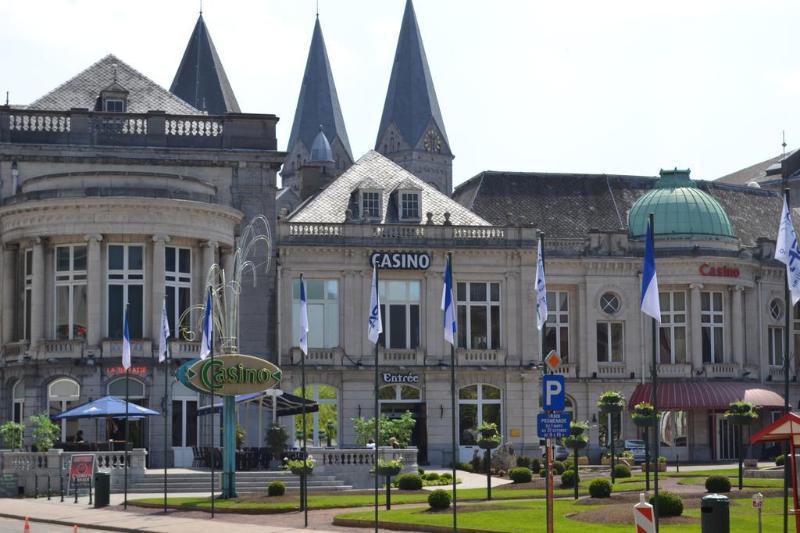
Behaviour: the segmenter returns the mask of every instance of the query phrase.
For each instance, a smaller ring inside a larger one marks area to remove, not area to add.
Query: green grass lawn
[[[544,501],[531,502],[498,502],[486,510],[459,513],[458,520],[459,528],[471,529],[489,532],[505,532],[509,533],[539,531],[544,531],[545,509]],[[555,505],[555,529],[561,533],[590,531],[601,533],[629,533],[633,526],[632,509],[630,523],[617,525],[605,524],[590,524],[570,519],[565,516],[593,509],[603,509],[603,505],[581,505],[560,499]],[[421,508],[406,508],[389,511],[380,511],[379,520],[384,523],[395,523],[437,526],[449,529],[452,525],[452,513],[433,513]],[[752,533],[757,528],[757,516],[750,505],[749,498],[733,502],[731,509],[731,533]],[[779,498],[766,499],[763,519],[764,531],[777,531],[782,525],[781,502]],[[662,524],[661,532],[698,531],[700,509],[687,509],[684,515],[698,520],[693,524]],[[338,514],[337,519],[355,520],[369,525],[373,518],[372,512]]]
[[[783,479],[759,478],[748,478],[746,476],[743,480],[743,488],[783,488]],[[703,487],[707,477],[684,477],[677,482],[681,485],[697,485]],[[734,489],[738,488],[738,477],[734,476],[728,476]]]

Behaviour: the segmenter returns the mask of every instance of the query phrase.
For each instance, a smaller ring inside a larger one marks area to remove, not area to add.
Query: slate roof
[[[377,148],[389,124],[394,123],[407,143],[413,147],[417,145],[432,120],[436,124],[444,140],[442,151],[449,154],[451,151],[423,44],[412,0],[407,0],[382,116],[376,142]]]
[[[197,21],[169,91],[198,108],[214,115],[221,115],[227,113],[240,113],[241,111],[222,64],[216,50],[201,13]]]
[[[761,182],[777,178],[780,179],[780,164],[784,157],[783,155],[779,155],[744,168],[716,179],[718,182],[741,185],[747,185],[750,181]],[[790,156],[794,151],[786,153],[786,157]]]
[[[382,219],[380,223],[398,223],[397,209],[393,197],[398,185],[411,185],[421,191],[421,218],[419,225],[427,222],[426,212],[433,212],[433,223],[441,225],[445,222],[444,212],[450,212],[450,221],[453,225],[468,226],[485,226],[490,224],[485,220],[390,160],[375,151],[369,151],[318,194],[305,202],[288,218],[292,222],[325,223],[345,223],[347,209],[353,210],[352,202],[359,188],[365,183],[369,183],[370,188],[378,187],[382,189]]]
[[[100,92],[114,83],[115,64],[117,84],[129,91],[127,109],[131,113],[145,113],[152,110],[158,110],[173,114],[197,115],[201,112],[154,82],[112,54],[109,54],[77,75],[29,105],[28,109],[67,111],[72,108],[86,108],[90,110],[99,110],[98,101]]]
[[[633,203],[656,184],[657,177],[590,174],[564,174],[485,171],[460,185],[453,193],[453,198],[493,224],[504,225],[510,221],[517,224],[534,226],[544,231],[546,235],[557,238],[584,238],[589,230],[610,231],[627,231],[628,214]],[[735,234],[745,246],[753,246],[760,237],[775,239],[782,204],[779,196],[772,191],[708,181],[697,181],[695,185],[718,200],[730,218]]]
[[[318,18],[315,24],[294,120],[289,138],[287,152],[291,153],[296,143],[301,141],[309,151],[321,127],[327,139],[332,145],[339,138],[351,162],[353,158],[340,105],[320,23]]]

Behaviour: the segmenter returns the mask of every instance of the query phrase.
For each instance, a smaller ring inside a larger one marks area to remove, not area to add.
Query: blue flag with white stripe
[[[203,321],[202,340],[200,350],[200,358],[205,359],[212,354],[213,322],[213,304],[212,300],[211,287],[209,287],[207,293],[207,297]]]
[[[786,265],[787,282],[790,290],[792,303],[794,306],[800,299],[800,251],[790,212],[785,196],[774,258]]]
[[[368,338],[374,345],[378,342],[380,335],[383,331],[382,326],[382,318],[380,312],[379,290],[377,281],[377,267],[374,263],[373,267],[373,271],[370,304],[370,310],[368,320]]]
[[[128,307],[126,306],[124,311],[123,328],[122,360],[122,365],[127,371],[131,366],[131,343],[129,323],[129,316]]]
[[[306,355],[308,354],[308,334],[309,330],[308,311],[305,284],[302,274],[300,280],[300,337],[299,342],[301,351]]]
[[[653,228],[648,220],[645,248],[641,293],[641,311],[650,316],[660,323],[661,316],[658,284],[656,270],[654,247],[654,241]]]
[[[448,255],[444,273],[444,284],[443,288],[441,308],[444,312],[444,321],[443,325],[444,335],[444,339],[452,345],[455,345],[455,335],[457,331],[457,326],[453,292],[452,266]]]

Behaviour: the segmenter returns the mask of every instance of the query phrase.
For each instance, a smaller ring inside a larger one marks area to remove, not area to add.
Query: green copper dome
[[[680,239],[695,238],[721,240],[736,239],[730,220],[724,210],[715,198],[698,188],[694,181],[690,179],[688,170],[661,170],[660,178],[653,189],[638,199],[633,205],[629,214],[629,233],[631,238],[641,238],[645,237],[649,213],[654,213],[655,238]]]

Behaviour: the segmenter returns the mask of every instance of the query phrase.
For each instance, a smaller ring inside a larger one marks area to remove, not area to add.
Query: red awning
[[[784,408],[784,398],[776,392],[750,384],[738,382],[730,382],[689,381],[685,382],[660,382],[658,388],[658,410],[726,410],[731,402],[739,400],[748,401],[757,407],[766,408]],[[646,383],[637,386],[629,402],[629,409],[642,402],[652,402],[652,384]]]

